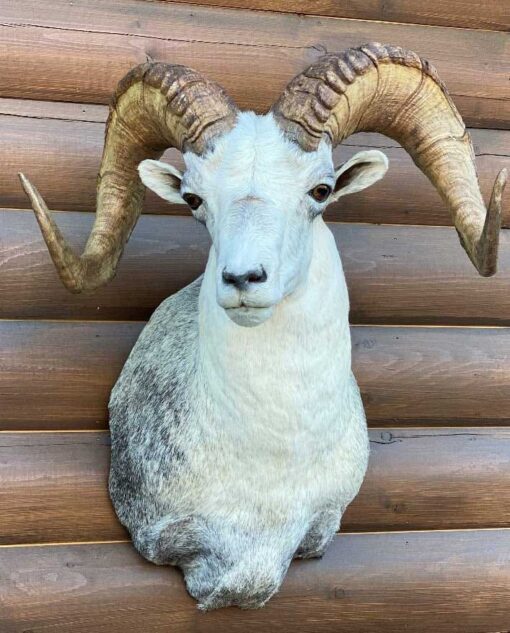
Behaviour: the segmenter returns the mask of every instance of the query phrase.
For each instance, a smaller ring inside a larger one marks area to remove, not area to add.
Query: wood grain
[[[504,231],[501,240],[499,274],[489,279],[479,277],[465,255],[452,228],[434,227],[382,226],[331,223],[331,228],[339,246],[350,292],[352,323],[405,324],[510,325],[510,233]],[[0,318],[46,318],[146,320],[162,300],[195,279],[204,269],[209,246],[207,231],[191,218],[145,215],[139,220],[113,282],[92,294],[73,295],[65,290],[58,278],[32,212],[0,209]],[[92,214],[57,212],[56,221],[77,250],[83,248],[93,220]]]
[[[107,404],[110,391],[142,327],[142,323],[104,322],[52,322],[15,320],[0,322],[0,401],[2,405],[0,413],[0,430],[16,429],[81,429],[105,428],[107,419]]]
[[[349,288],[351,310],[350,323],[380,324],[483,325],[510,325],[509,279],[510,267],[510,232],[502,231],[500,245],[499,272],[489,280],[479,277],[460,247],[455,230],[439,227],[409,227],[331,224],[339,248]]]
[[[459,107],[468,124],[477,127],[510,127],[510,87],[508,83],[509,42],[505,33],[467,30],[454,37],[447,27],[414,26],[370,21],[315,17],[267,12],[263,13],[179,4],[117,0],[107,3],[91,0],[70,3],[65,0],[54,0],[43,5],[36,0],[14,3],[4,0],[0,4],[3,26],[0,31],[0,96],[7,97],[98,103],[107,103],[117,81],[133,66],[149,58],[187,64],[207,72],[210,77],[223,83],[241,107],[263,111],[273,102],[290,78],[323,53],[373,40],[397,44],[415,50],[435,64],[454,98],[460,97]]]
[[[501,428],[475,428],[456,429],[440,427],[436,429],[374,429],[370,430],[371,450],[369,469],[360,493],[345,514],[342,523],[342,532],[507,527],[510,521],[510,430]],[[115,517],[107,492],[109,460],[109,437],[107,433],[4,433],[0,436],[0,545],[126,539],[128,535]]]
[[[451,328],[354,326],[352,330],[353,344],[353,367],[361,388],[368,419],[373,426],[418,425],[507,425],[510,421],[510,393],[507,388],[510,378],[510,336],[508,328]],[[4,321],[0,324],[1,369],[0,374],[0,430],[49,429],[98,429],[106,427],[108,396],[123,364],[143,325],[139,322],[76,322]]]
[[[510,598],[510,530],[483,530],[410,533],[343,535],[337,536],[322,560],[294,562],[279,594],[261,610],[224,609],[204,614],[198,612],[194,602],[185,592],[181,576],[175,569],[155,566],[143,561],[127,543],[0,548],[0,584],[2,591],[1,630],[5,633],[40,632],[93,633],[168,633],[214,633],[221,631],[232,633],[270,631],[299,631],[303,633],[393,633],[401,630],[410,633],[486,633],[506,630],[508,626],[508,605]]]
[[[420,0],[392,0],[392,2],[384,2],[380,0],[352,0],[348,3],[332,0],[188,0],[188,3],[213,6],[294,13],[323,16],[407,23],[505,31],[510,31],[510,9],[506,0],[491,0],[490,4],[481,3],[477,0],[430,0],[425,3]],[[175,0],[163,0],[169,2]]]
[[[25,99],[16,99],[0,98],[0,115],[25,118],[30,118],[43,121],[50,119],[60,120],[64,122],[88,122],[105,123],[108,115],[108,106],[104,105],[97,105],[86,103],[81,104],[77,103],[53,101],[40,101]],[[5,122],[7,126],[7,118]]]
[[[110,442],[108,433],[77,432],[73,433],[0,433],[0,544],[61,542],[125,539],[129,537],[116,518],[107,491],[107,482],[110,454]]]
[[[352,327],[353,349],[353,369],[360,385],[367,416],[373,425],[414,424],[418,423],[435,424],[495,424],[509,424],[510,396],[506,396],[510,367],[508,363],[510,356],[510,331],[506,328],[447,328],[383,327]]]
[[[510,481],[510,430],[501,428],[461,428],[440,427],[436,428],[394,428],[370,430],[370,458],[368,472],[359,494],[349,507],[342,521],[342,531],[368,531],[476,528],[485,527],[507,527],[510,523],[510,497],[508,493]]]
[[[0,99],[0,162],[3,166],[0,175],[0,207],[28,208],[28,200],[21,188],[17,175],[20,170],[26,173],[41,190],[50,208],[60,210],[94,211],[95,207],[96,180],[103,148],[104,124],[107,114],[107,107],[79,104],[9,99]],[[342,164],[357,152],[372,148],[381,148],[389,158],[390,168],[386,177],[379,183],[356,195],[346,196],[328,210],[328,217],[335,220],[389,223],[445,225],[452,223],[447,209],[434,188],[414,164],[403,148],[389,138],[376,134],[358,134],[349,138],[334,154],[335,165]],[[482,193],[487,201],[491,193],[495,177],[502,168],[510,165],[510,132],[490,130],[471,130],[476,155]],[[186,206],[170,205],[149,191],[145,206],[145,212],[181,214],[188,212]],[[504,224],[510,227],[510,186],[503,199]],[[182,169],[184,164],[179,153],[172,150],[167,152],[164,159]]]

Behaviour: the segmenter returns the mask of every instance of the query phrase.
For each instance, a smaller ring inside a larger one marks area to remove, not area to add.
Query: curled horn
[[[501,199],[507,177],[505,168],[497,175],[487,212],[480,192],[470,137],[456,108],[433,67],[415,53],[396,47],[372,43],[337,54],[325,55],[290,82],[272,109],[273,115],[287,136],[298,143],[306,151],[314,151],[325,137],[335,146],[350,135],[362,131],[378,132],[394,139],[402,145],[436,188],[449,208],[462,245],[480,274],[488,277],[496,272],[499,235],[501,224]]]
[[[134,68],[120,81],[113,98],[106,127],[105,144],[98,178],[97,209],[94,225],[82,255],[78,256],[66,242],[38,191],[23,174],[19,174],[22,185],[29,198],[48,248],[62,282],[72,292],[90,291],[108,282],[114,277],[119,259],[141,212],[145,191],[137,172],[138,163],[147,158],[159,158],[167,147],[202,154],[209,148],[214,138],[230,129],[235,123],[237,110],[220,86],[206,79],[197,72],[184,66],[150,62]]]

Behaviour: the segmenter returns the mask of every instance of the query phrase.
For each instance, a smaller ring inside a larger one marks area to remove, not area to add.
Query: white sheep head
[[[184,154],[185,170],[183,175],[171,165],[153,160],[144,160],[138,169],[143,183],[170,203],[189,204],[194,216],[207,227],[213,243],[216,271],[217,301],[235,323],[250,326],[257,325],[270,317],[276,305],[306,278],[312,252],[312,224],[330,203],[347,194],[364,189],[383,177],[387,169],[387,158],[379,151],[362,151],[336,170],[333,166],[331,144],[324,140],[315,151],[307,152],[285,137],[272,114],[260,116],[250,112],[239,113],[235,126],[217,141],[213,150],[201,155],[188,152]]]
[[[448,206],[464,249],[481,275],[488,276],[496,271],[502,195],[507,173],[502,169],[496,180],[487,212],[478,185],[471,141],[458,112],[433,67],[409,50],[372,43],[342,53],[325,55],[290,82],[267,116],[240,113],[221,87],[186,67],[152,62],[136,67],[120,82],[111,107],[98,183],[98,197],[95,223],[82,256],[77,256],[65,241],[38,192],[24,176],[20,175],[62,282],[73,292],[91,291],[112,279],[125,245],[142,210],[145,189],[138,174],[138,164],[143,181],[166,199],[188,202],[197,217],[207,225],[213,241],[218,276],[217,299],[235,321],[246,325],[260,323],[270,316],[274,306],[302,281],[310,259],[310,226],[327,204],[346,193],[360,190],[380,178],[387,169],[386,159],[378,152],[363,152],[334,172],[331,150],[349,135],[361,131],[380,132],[398,141],[432,182]],[[182,175],[169,166],[155,162],[169,146],[183,151],[187,170]]]

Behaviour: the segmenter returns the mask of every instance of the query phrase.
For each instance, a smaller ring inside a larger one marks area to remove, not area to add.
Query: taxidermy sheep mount
[[[180,566],[188,589],[203,610],[226,606],[261,607],[278,589],[293,558],[321,557],[340,524],[342,514],[359,490],[368,462],[368,439],[363,405],[351,367],[348,295],[337,247],[321,215],[332,201],[370,186],[385,175],[388,159],[379,151],[362,151],[335,170],[331,150],[350,135],[360,131],[380,132],[398,141],[432,182],[449,208],[463,248],[481,275],[492,275],[496,269],[505,170],[497,177],[487,212],[478,185],[471,142],[461,118],[432,66],[413,52],[375,43],[324,56],[292,80],[267,115],[239,112],[222,88],[188,67],[150,62],[133,69],[119,84],[111,106],[99,179],[95,222],[83,255],[77,256],[65,241],[37,190],[20,174],[62,282],[73,292],[91,291],[112,279],[124,247],[141,212],[146,185],[166,200],[187,204],[210,233],[212,245],[204,275],[162,303],[138,339],[112,393],[110,403],[112,446],[110,492],[118,517],[129,530],[137,551],[154,563]],[[168,146],[184,152],[185,173],[157,160]]]

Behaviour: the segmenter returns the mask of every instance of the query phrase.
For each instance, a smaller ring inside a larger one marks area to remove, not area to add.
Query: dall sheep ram
[[[487,212],[478,185],[471,142],[461,118],[432,66],[413,52],[373,43],[338,54],[327,54],[292,80],[267,115],[239,112],[222,88],[188,67],[150,62],[133,69],[119,84],[111,107],[99,177],[96,220],[83,254],[77,257],[63,238],[37,190],[20,174],[62,282],[73,292],[90,291],[112,279],[124,247],[141,212],[146,185],[168,201],[188,204],[197,220],[205,225],[213,241],[204,275],[162,303],[141,334],[112,393],[110,403],[112,447],[110,494],[119,519],[128,528],[138,552],[154,563],[180,566],[189,592],[205,610],[225,606],[260,607],[277,591],[293,558],[321,557],[339,526],[342,514],[361,486],[369,454],[366,422],[359,390],[352,372],[347,290],[337,246],[322,216],[327,206],[341,196],[365,189],[385,175],[388,159],[379,151],[363,151],[335,170],[331,150],[351,134],[361,131],[381,132],[399,142],[434,185],[449,208],[464,249],[482,276],[495,273],[505,171],[499,173]],[[184,152],[185,173],[157,160],[168,146]]]

